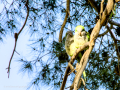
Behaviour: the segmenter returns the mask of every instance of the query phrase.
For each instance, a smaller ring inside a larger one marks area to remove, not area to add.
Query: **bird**
[[[75,47],[78,48],[81,46],[82,46],[87,42],[90,40],[90,36],[89,32],[86,32],[84,26],[80,25],[78,25],[77,27],[76,25],[74,38]]]
[[[77,43],[80,42],[80,40],[82,40],[82,43],[84,40],[81,39],[83,38],[84,37],[81,38],[80,35],[82,36],[85,35],[85,32],[80,32],[82,33],[79,35],[76,34],[81,30],[78,30],[79,28],[78,26],[76,30],[77,30],[79,31],[75,32],[75,35],[73,35],[73,31],[71,31],[71,30],[66,32],[65,39],[66,37],[65,42],[65,48],[67,53],[71,58],[78,47],[79,49],[79,47],[83,45],[81,44]],[[81,52],[77,55],[76,59],[79,63],[80,61],[80,60],[83,54]],[[86,79],[86,74],[84,70],[83,73],[83,75]],[[82,26],[82,28],[83,28],[83,27]],[[78,36],[75,36],[76,35]],[[75,41],[75,39],[76,39],[76,40]],[[78,44],[78,45],[77,46],[77,44]],[[76,68],[77,68],[77,67],[76,66]]]
[[[90,40],[90,36],[89,32],[85,31],[85,30],[84,26],[80,25],[79,25],[77,26],[76,26],[75,30],[74,41],[75,47],[78,48],[82,46],[87,42]],[[77,58],[77,61],[80,62],[82,56],[87,48],[85,50],[81,51],[81,55],[78,60]],[[83,74],[85,80],[86,82],[86,74],[84,69]]]
[[[70,30],[66,32],[65,39],[65,47],[67,54],[71,57],[72,57],[77,48],[75,47],[74,38],[73,31]],[[82,56],[82,54],[80,52],[77,57],[78,58]]]
[[[70,30],[66,32],[65,39],[65,47],[66,51],[69,56],[72,56],[76,49],[74,41],[74,38],[73,31]]]

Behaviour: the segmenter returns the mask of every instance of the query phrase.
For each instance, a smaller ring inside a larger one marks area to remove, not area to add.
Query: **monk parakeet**
[[[71,56],[73,55],[76,49],[74,41],[74,38],[73,31],[67,31],[66,35],[65,38],[66,36],[65,44],[65,48],[68,55]],[[81,56],[81,52],[80,54],[77,56]]]
[[[77,48],[75,43],[74,40],[75,38],[72,31],[67,31],[66,35],[65,46],[66,51],[69,56],[72,56]],[[78,58],[76,58],[78,62],[79,62],[82,56],[82,53],[80,52],[77,57]],[[83,71],[83,75],[85,79],[86,82],[86,75],[85,71]],[[78,44],[78,46],[79,46],[79,45]],[[77,67],[76,66],[76,68],[77,68]]]
[[[66,38],[65,41],[65,47],[66,51],[69,56],[72,56],[75,50],[73,49],[75,49],[74,40],[73,32],[71,31],[67,31],[65,38]]]
[[[75,29],[74,42],[76,48],[80,48],[79,47],[84,45],[84,44],[90,40],[90,36],[89,32],[86,32],[84,27],[82,25],[78,25]],[[86,82],[86,74],[84,69],[83,74],[84,77]],[[79,60],[77,61],[79,62],[84,52],[83,50],[81,53],[82,54]]]
[[[90,37],[90,35],[88,31],[87,33],[82,25],[78,25],[75,29],[74,41],[76,48],[78,48],[83,45],[87,42],[89,41]]]

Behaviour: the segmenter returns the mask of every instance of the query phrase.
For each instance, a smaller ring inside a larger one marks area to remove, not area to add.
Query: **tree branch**
[[[88,0],[90,4],[96,11],[97,12],[99,13],[100,11],[100,7],[96,5],[98,4],[93,0]]]
[[[113,34],[108,25],[106,26],[114,42],[115,47],[118,59],[118,66],[119,76],[120,74],[119,67],[120,69],[119,64],[120,56],[117,44],[117,41]]]
[[[102,18],[98,20],[98,21],[95,26],[90,36],[90,40],[89,49],[87,50],[86,51],[82,57],[81,61],[80,62],[83,60],[84,60],[83,65],[80,69],[79,72],[76,73],[78,73],[75,77],[74,90],[77,90],[77,87],[78,83],[83,71],[84,70],[86,65],[87,65],[88,59],[89,56],[92,50],[95,43],[95,41],[97,37],[99,34],[99,32],[103,24],[107,18],[107,17],[110,13],[112,10],[114,3],[114,1],[112,0],[108,0],[107,6],[106,7],[103,13],[102,14]]]
[[[118,23],[112,20],[108,20],[109,23],[113,25],[115,25],[119,27],[120,27],[120,23]]]
[[[115,0],[116,3],[120,1],[120,0]]]
[[[65,25],[67,21],[68,15],[70,16],[70,0],[67,0],[66,3],[66,15],[64,19],[64,21],[61,27],[61,29],[59,35],[59,42],[62,42],[62,36]]]
[[[98,37],[100,37],[106,35],[108,32],[108,30],[107,30],[101,34],[98,35]]]
[[[25,5],[27,8],[27,15],[24,23],[22,27],[19,32],[14,34],[15,42],[14,48],[10,59],[9,62],[8,68],[5,69],[8,69],[7,74],[8,72],[8,77],[9,79],[10,69],[10,65],[15,51],[17,43],[18,37],[26,24],[29,14],[29,13],[28,0],[27,0]]]
[[[74,64],[73,63],[76,57],[79,53],[80,52],[85,49],[85,48],[89,46],[89,42],[86,43],[82,46],[77,49],[71,58],[69,62],[70,64]],[[68,74],[70,70],[69,64],[66,68],[66,69],[62,83],[60,90],[64,90],[65,85],[67,80]]]

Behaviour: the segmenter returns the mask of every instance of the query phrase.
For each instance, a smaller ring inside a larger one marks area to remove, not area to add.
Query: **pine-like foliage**
[[[69,30],[74,30],[77,25],[83,25],[87,31],[91,33],[97,21],[99,15],[100,7],[101,0],[90,0],[95,2],[97,7],[98,7],[98,12],[90,5],[89,0],[70,0],[70,15],[67,19],[67,23],[66,23],[64,28],[63,39],[61,43],[58,42],[59,34],[62,25],[66,14],[66,0],[14,0],[11,2],[6,2],[10,0],[2,0],[1,4],[5,5],[4,6],[3,9],[0,13],[0,41],[4,41],[3,37],[10,33],[12,34],[19,31],[23,25],[27,14],[26,2],[28,1],[27,5],[29,9],[29,15],[27,19],[27,24],[26,22],[25,26],[22,31],[26,30],[29,34],[30,35],[29,39],[31,44],[27,46],[30,47],[30,55],[34,56],[29,60],[26,60],[22,58],[18,60],[21,64],[20,71],[18,72],[23,72],[23,74],[28,73],[28,75],[34,75],[31,77],[34,77],[32,81],[31,80],[28,89],[34,86],[34,90],[40,89],[39,84],[43,83],[52,87],[51,88],[50,90],[55,89],[55,90],[59,89],[63,79],[65,71],[66,68],[70,59],[65,50],[65,32]],[[118,67],[118,57],[115,50],[118,49],[118,53],[120,53],[120,37],[119,39],[120,33],[120,5],[118,2],[116,5],[116,15],[112,16],[111,19],[107,18],[106,22],[110,27],[111,25],[111,30],[116,39],[117,47],[116,49],[115,45],[114,41],[110,34],[107,30],[106,26],[103,26],[100,31],[99,37],[96,40],[96,42],[94,48],[91,53],[85,70],[87,75],[87,79],[86,86],[89,89],[93,90],[97,90],[100,86],[104,86],[107,90],[119,90],[120,88],[120,77]],[[75,74],[71,73],[67,82],[72,84]],[[104,0],[104,9],[106,5],[108,0]],[[66,87],[70,87],[70,84],[67,84]],[[116,24],[112,23],[113,21],[118,23]],[[83,90],[84,86],[81,86],[83,87],[79,90]],[[120,62],[119,60],[119,64],[120,66]]]

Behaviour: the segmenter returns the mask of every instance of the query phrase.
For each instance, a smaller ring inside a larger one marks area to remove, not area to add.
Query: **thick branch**
[[[115,0],[115,2],[119,2],[120,0]]]
[[[89,42],[85,43],[84,45],[77,49],[73,56],[71,58],[69,62],[70,64],[74,64],[73,63],[77,55],[78,53],[79,55],[79,51],[80,52],[85,49],[85,48],[89,46]],[[60,90],[64,90],[65,85],[67,80],[68,74],[70,70],[69,64],[66,68],[66,69],[62,83]]]
[[[81,60],[84,59],[84,61],[83,65],[79,71],[75,78],[75,84],[74,82],[75,86],[74,84],[74,90],[77,90],[77,87],[78,83],[83,71],[84,70],[86,65],[88,61],[88,58],[92,50],[95,43],[95,41],[97,37],[99,34],[100,29],[105,21],[107,17],[110,13],[113,7],[114,3],[114,1],[112,0],[108,0],[107,6],[106,7],[102,15],[102,18],[98,20],[98,21],[95,26],[91,34],[90,39],[89,49],[87,50],[86,51],[83,56]]]
[[[6,69],[8,69],[7,74],[8,72],[8,77],[9,79],[10,70],[10,66],[14,53],[16,48],[17,42],[18,37],[21,32],[26,24],[29,14],[29,13],[28,0],[27,0],[25,5],[27,8],[27,15],[24,23],[22,27],[19,32],[14,34],[15,42],[14,48],[10,59],[9,62],[8,68]]]
[[[64,21],[61,28],[59,35],[59,42],[62,42],[62,36],[65,25],[67,21],[68,15],[70,16],[70,0],[67,0],[66,3],[66,15],[64,19]]]

